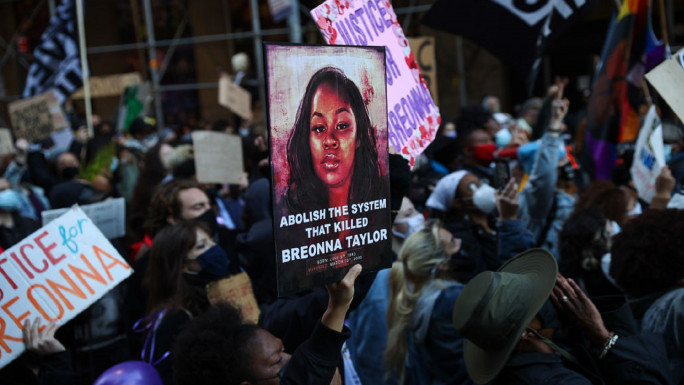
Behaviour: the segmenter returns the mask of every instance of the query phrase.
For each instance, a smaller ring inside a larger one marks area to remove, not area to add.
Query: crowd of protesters
[[[96,118],[94,138],[78,127],[71,143],[58,151],[49,140],[33,144],[16,137],[16,153],[0,161],[0,250],[5,251],[41,226],[41,211],[99,202],[114,197],[126,198],[127,235],[111,242],[134,268],[134,275],[59,329],[54,323],[42,328],[38,319],[24,324],[25,353],[0,371],[1,384],[118,384],[113,367],[121,377],[144,384],[487,384],[684,384],[684,199],[684,127],[664,111],[663,133],[668,161],[655,182],[655,196],[650,203],[640,199],[629,172],[633,151],[622,151],[611,180],[594,181],[582,147],[583,126],[580,113],[568,117],[569,101],[563,97],[564,82],[558,81],[543,98],[528,99],[513,115],[502,112],[497,97],[486,97],[481,105],[464,108],[457,120],[444,119],[437,137],[411,169],[400,155],[389,155],[392,222],[391,268],[361,274],[361,265],[352,267],[342,281],[283,298],[276,295],[268,137],[241,121],[238,131],[222,120],[195,128],[241,135],[246,173],[238,185],[210,185],[197,183],[190,131],[167,129],[159,136],[151,118],[137,118],[125,132],[117,132],[109,122]],[[237,308],[211,305],[206,293],[207,284],[245,271],[250,277],[261,314],[258,324],[248,322]]]

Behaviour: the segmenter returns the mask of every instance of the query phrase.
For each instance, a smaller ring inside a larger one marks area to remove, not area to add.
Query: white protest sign
[[[12,139],[11,130],[7,128],[0,128],[0,156],[4,155],[13,154],[15,153],[14,143]]]
[[[242,140],[240,136],[208,131],[193,131],[192,136],[197,179],[201,183],[220,183],[239,184],[243,171]]]
[[[650,203],[655,194],[655,180],[666,163],[664,155],[662,129],[661,121],[657,114],[655,105],[652,105],[645,119],[637,140],[635,150],[631,171],[632,178],[640,198],[649,203]]]
[[[53,321],[59,325],[63,325],[87,308],[126,278],[131,275],[132,269],[80,208],[74,207],[62,216],[32,234],[0,255],[0,369],[21,354],[25,349],[22,337],[22,326],[25,320],[33,321],[38,316],[44,325]]]
[[[645,77],[658,92],[671,108],[680,120],[684,121],[684,93],[681,92],[684,87],[684,48],[671,58],[664,61],[645,75]]]
[[[430,95],[427,83],[421,74],[414,55],[390,2],[375,0],[350,0],[342,2],[338,0],[327,0],[310,12],[328,44],[367,46],[386,46],[386,70],[389,137],[389,146],[408,160],[412,168],[416,159],[434,138],[441,120],[439,110]]]
[[[125,202],[124,198],[118,198],[116,199],[110,199],[105,201],[87,205],[79,206],[82,210],[94,223],[101,232],[109,239],[114,239],[125,235]],[[51,222],[69,210],[69,208],[46,210],[41,213],[42,217],[42,223],[47,224]]]
[[[252,119],[251,102],[251,94],[246,90],[234,83],[228,75],[222,75],[219,80],[219,104],[229,109],[244,119]]]

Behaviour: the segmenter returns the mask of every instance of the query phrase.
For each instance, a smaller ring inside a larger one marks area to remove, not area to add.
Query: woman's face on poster
[[[357,136],[356,118],[350,105],[344,98],[339,95],[338,88],[329,84],[323,84],[317,90],[313,97],[310,121],[310,147],[314,169],[318,178],[330,188],[346,186],[352,178]]]

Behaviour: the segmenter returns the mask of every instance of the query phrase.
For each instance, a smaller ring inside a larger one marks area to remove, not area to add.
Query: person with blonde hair
[[[451,278],[451,261],[461,250],[461,240],[457,239],[437,221],[431,221],[422,229],[416,232],[406,239],[397,259],[393,264],[389,278],[390,292],[390,300],[387,313],[388,339],[383,358],[387,369],[387,375],[400,377],[400,383],[409,384],[467,384],[472,383],[466,371],[463,359],[463,339],[452,325],[452,313],[454,305],[463,288],[463,284]]]

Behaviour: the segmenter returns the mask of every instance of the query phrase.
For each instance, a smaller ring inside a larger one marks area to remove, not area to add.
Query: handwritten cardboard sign
[[[639,134],[635,147],[634,158],[630,171],[636,188],[640,198],[649,203],[655,195],[655,181],[665,164],[664,147],[661,121],[657,114],[655,105],[652,105],[649,110]]]
[[[386,58],[389,135],[389,145],[408,160],[412,168],[416,159],[434,138],[441,120],[439,110],[431,98],[427,83],[419,70],[419,66],[390,3],[386,1],[350,0],[342,2],[335,0],[327,0],[310,12],[328,44],[370,46],[386,46]]]
[[[0,255],[0,369],[21,354],[25,349],[22,337],[22,326],[24,321],[40,317],[43,325],[53,321],[62,325],[76,316],[130,275],[133,271],[89,218],[77,206],[32,234]]]
[[[681,90],[684,89],[684,48],[670,58],[666,60],[645,75],[646,78],[658,92],[672,109],[681,121],[684,121],[684,95]]]
[[[135,72],[129,73],[101,76],[93,76],[89,78],[90,84],[90,92],[91,98],[109,97],[112,96],[120,97],[123,93],[126,87],[142,83],[142,77],[140,73]],[[84,92],[83,88],[79,88],[75,93],[71,95],[71,99],[80,99],[84,98]]]
[[[114,239],[125,235],[125,202],[124,198],[115,198],[92,204],[80,206],[81,210],[86,214],[88,218],[92,220],[95,225],[108,239]],[[69,210],[69,208],[46,210],[41,213],[43,224],[48,224]]]
[[[435,104],[439,104],[438,97],[438,86],[435,53],[435,38],[430,36],[409,38],[409,42],[412,52],[414,52],[416,61],[419,67],[420,72],[428,86],[432,97]]]
[[[385,50],[380,47],[330,46],[265,43],[270,144],[270,156],[273,180],[273,213],[278,292],[280,296],[340,280],[353,264],[362,264],[364,272],[372,272],[384,267],[381,256],[389,245],[389,224],[390,220],[387,109],[387,90],[385,76]]]
[[[11,130],[7,128],[0,128],[0,156],[4,155],[13,154],[15,153],[15,149],[14,144],[11,133]]]
[[[242,140],[240,136],[217,132],[205,131],[194,131],[192,134],[193,146],[197,177],[198,182],[203,183],[218,183],[239,184],[242,175],[244,171],[242,151]]]
[[[51,91],[10,103],[8,107],[13,130],[16,138],[24,138],[30,141],[35,141],[47,137],[53,131],[68,127],[68,123],[60,105],[57,96]]]
[[[209,283],[207,286],[207,294],[210,304],[215,305],[221,303],[229,303],[240,309],[244,318],[256,324],[259,320],[260,310],[257,303],[249,276],[244,272],[233,276]]]
[[[252,119],[251,102],[251,94],[243,88],[233,83],[232,79],[227,75],[222,75],[219,80],[219,96],[218,100],[219,104],[229,109],[244,119]]]

